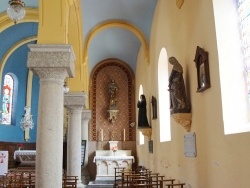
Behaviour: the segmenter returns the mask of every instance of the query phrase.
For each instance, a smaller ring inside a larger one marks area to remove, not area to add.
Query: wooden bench
[[[62,180],[62,187],[65,188],[76,188],[77,186],[78,176],[64,176]]]
[[[180,187],[178,188],[183,188],[185,184],[186,183],[175,183],[173,184],[166,184],[165,187],[169,188]]]

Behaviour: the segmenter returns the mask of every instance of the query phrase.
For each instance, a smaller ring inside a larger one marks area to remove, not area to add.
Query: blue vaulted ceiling
[[[80,0],[81,4],[82,15],[83,37],[85,38],[91,29],[101,23],[112,20],[121,20],[132,24],[140,30],[144,34],[147,41],[149,43],[151,27],[152,20],[157,0]],[[96,64],[104,59],[109,58],[117,58],[122,60],[128,63],[135,72],[138,52],[141,44],[138,38],[131,31],[122,28],[112,27],[102,31],[96,35],[89,45],[88,57],[89,65],[90,72]],[[27,7],[38,7],[38,0],[23,0]],[[5,11],[8,4],[8,0],[0,0],[0,12]]]

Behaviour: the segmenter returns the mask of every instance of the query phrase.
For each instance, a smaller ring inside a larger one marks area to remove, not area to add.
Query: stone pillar
[[[64,101],[64,105],[68,110],[68,117],[69,119],[67,133],[67,175],[70,176],[78,176],[78,180],[77,187],[83,187],[83,185],[81,179],[81,119],[82,111],[85,106],[85,93],[81,92],[77,92],[73,93],[69,93],[65,94]]]
[[[91,118],[91,110],[84,109],[82,112],[82,140],[86,140],[86,148],[84,164],[82,170],[82,180],[84,185],[88,185],[90,178],[88,168],[88,155],[89,157],[88,150],[88,143],[89,125],[89,121]]]
[[[75,57],[71,45],[47,45],[31,44],[27,46],[31,49],[28,55],[28,59],[27,66],[31,71],[39,76],[40,80],[39,102],[38,111],[37,141],[36,146],[36,180],[35,187],[42,188],[62,187],[62,170],[63,142],[63,95],[64,97],[63,89],[64,79],[69,76],[73,78],[74,72],[74,63]]]

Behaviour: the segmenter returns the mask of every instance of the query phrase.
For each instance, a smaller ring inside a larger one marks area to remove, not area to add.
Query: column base
[[[77,188],[83,188],[85,186],[81,183],[83,182],[78,182],[77,184]]]

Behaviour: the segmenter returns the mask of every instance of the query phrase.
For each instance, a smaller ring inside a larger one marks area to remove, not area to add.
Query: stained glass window
[[[10,125],[11,123],[12,108],[13,92],[13,87],[14,83],[13,78],[9,75],[8,74],[4,76],[4,82],[2,92],[3,92],[2,95],[2,124]]]
[[[240,19],[241,27],[242,41],[243,51],[244,55],[245,67],[248,77],[248,97],[250,102],[250,0],[239,0],[238,3],[238,8]]]

